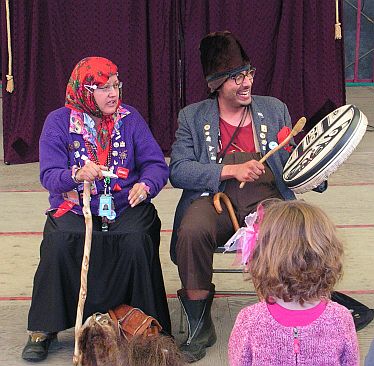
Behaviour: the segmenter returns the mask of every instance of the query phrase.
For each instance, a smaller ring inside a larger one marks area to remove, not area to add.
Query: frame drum
[[[283,175],[283,179],[286,185],[295,193],[303,193],[311,190],[319,185],[338,169],[338,168],[351,154],[361,140],[366,131],[368,121],[365,115],[354,105],[345,105],[333,111],[325,117],[313,127],[301,141],[293,151],[284,168]]]

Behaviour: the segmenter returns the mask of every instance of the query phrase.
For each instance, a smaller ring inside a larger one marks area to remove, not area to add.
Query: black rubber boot
[[[188,337],[186,341],[180,345],[180,349],[184,356],[187,362],[191,363],[202,359],[206,354],[206,348],[215,344],[217,338],[214,325],[211,318],[211,307],[213,300],[215,286],[212,283],[212,287],[207,298],[202,300],[192,300],[188,299],[184,289],[179,290],[177,293],[186,317],[188,326]]]

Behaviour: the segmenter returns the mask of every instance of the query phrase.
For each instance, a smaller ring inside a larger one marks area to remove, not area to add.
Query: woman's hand
[[[136,183],[133,187],[129,192],[129,194],[128,199],[131,207],[134,207],[146,199],[148,194],[146,190],[146,185],[143,183]]]
[[[91,161],[87,160],[86,159],[86,164],[80,169],[76,172],[75,177],[76,181],[81,182],[87,181],[88,182],[92,182],[99,178],[99,180],[103,179],[102,170],[106,170],[107,172],[108,168],[107,167],[102,165],[98,165]]]

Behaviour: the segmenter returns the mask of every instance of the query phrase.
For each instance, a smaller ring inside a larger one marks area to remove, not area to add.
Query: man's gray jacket
[[[184,189],[175,213],[170,252],[172,261],[176,261],[175,250],[177,238],[177,232],[185,211],[193,201],[204,193],[214,194],[224,190],[225,182],[219,181],[223,165],[217,163],[217,153],[219,134],[219,114],[217,98],[202,101],[188,106],[181,110],[178,117],[179,127],[176,133],[176,140],[172,147],[170,166],[170,181],[174,187]],[[285,104],[276,98],[265,96],[252,96],[251,109],[254,128],[261,153],[264,154],[269,151],[271,146],[278,142],[277,133],[285,126],[292,128],[289,112]],[[289,154],[286,150],[282,149],[266,160],[274,175],[276,184],[280,193],[285,200],[294,199],[295,195],[284,183],[282,177],[283,167],[289,158]]]

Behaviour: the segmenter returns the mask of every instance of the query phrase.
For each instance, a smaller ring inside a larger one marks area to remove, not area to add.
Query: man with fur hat
[[[254,211],[259,202],[268,198],[295,199],[294,195],[282,180],[283,167],[289,156],[288,151],[282,149],[262,164],[258,160],[278,143],[277,133],[285,127],[291,128],[290,116],[286,105],[276,98],[264,96],[251,96],[251,90],[254,79],[255,70],[240,43],[229,31],[212,33],[203,38],[200,44],[200,54],[203,72],[211,91],[210,98],[183,108],[179,114],[179,127],[176,133],[176,140],[172,148],[170,167],[170,179],[174,187],[184,189],[176,211],[171,246],[171,258],[177,265],[183,288],[177,293],[187,317],[188,325],[188,338],[180,347],[189,362],[197,361],[205,356],[207,347],[212,346],[216,340],[216,335],[210,312],[215,290],[212,280],[212,270],[213,254],[216,247],[224,244],[233,234],[233,228],[227,211],[220,215],[216,213],[212,200],[215,193],[222,191],[228,195],[233,205],[240,224],[244,223],[245,216]],[[247,182],[243,189],[239,188],[240,182]]]

